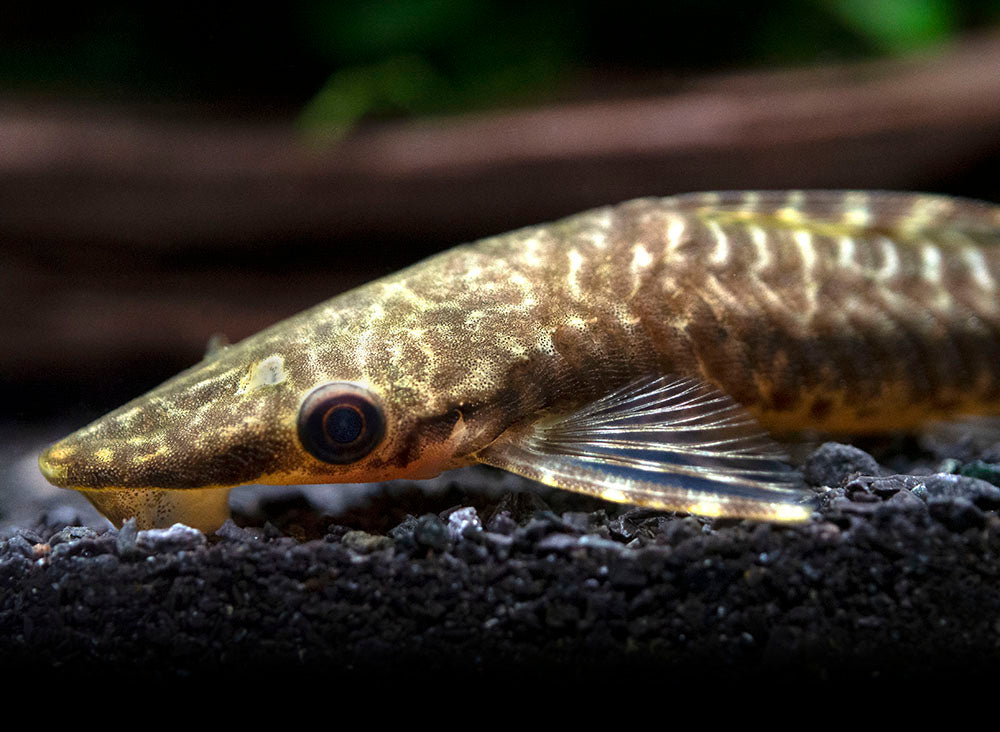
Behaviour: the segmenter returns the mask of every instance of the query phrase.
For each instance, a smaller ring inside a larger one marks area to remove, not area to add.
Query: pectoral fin
[[[811,515],[810,493],[802,484],[799,473],[787,464],[783,450],[736,401],[716,388],[694,379],[659,378],[645,378],[569,414],[546,414],[534,422],[512,428],[476,456],[480,461],[563,489],[594,495],[612,501],[710,516],[722,516],[780,521],[803,521]]]
[[[119,528],[128,518],[136,518],[137,529],[163,528],[179,522],[200,530],[208,534],[215,532],[230,515],[228,497],[231,489],[227,487],[213,487],[201,489],[122,489],[80,490],[97,510]]]

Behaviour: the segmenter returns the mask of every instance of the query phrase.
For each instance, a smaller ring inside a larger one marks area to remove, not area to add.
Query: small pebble
[[[809,485],[835,487],[852,475],[880,475],[882,471],[873,457],[866,452],[853,446],[832,442],[827,442],[820,446],[807,460],[803,468],[803,477]]]
[[[928,500],[936,498],[964,498],[987,510],[1000,508],[1000,488],[985,480],[967,476],[939,473],[919,479],[924,483]]]
[[[579,538],[575,535],[564,533],[554,533],[543,537],[535,545],[535,550],[540,553],[552,552],[563,553],[575,548],[579,545]]]
[[[460,538],[467,529],[481,531],[483,527],[475,508],[471,507],[463,507],[451,512],[447,518],[447,523],[449,531],[452,537],[456,539]]]
[[[392,539],[387,536],[375,535],[362,531],[348,531],[341,540],[343,544],[349,548],[362,553],[368,553],[391,547],[393,543]]]
[[[438,551],[444,551],[448,548],[449,540],[449,531],[445,523],[437,516],[433,514],[427,514],[417,519],[413,534],[414,540],[420,545]]]
[[[928,506],[931,516],[955,532],[962,532],[971,528],[982,528],[986,522],[986,516],[975,504],[964,498],[951,498],[947,499],[931,498],[928,501]]]
[[[257,540],[256,536],[247,530],[240,527],[231,519],[227,519],[219,529],[215,533],[215,535],[230,541],[247,542]]]
[[[579,538],[578,543],[582,546],[610,551],[616,553],[626,550],[622,544],[611,540],[592,535],[586,535]]]
[[[119,556],[125,558],[136,558],[144,555],[144,552],[136,545],[138,533],[135,519],[131,518],[124,522],[122,526],[119,530],[116,539],[116,549]]]
[[[62,529],[51,536],[47,543],[53,547],[60,544],[81,539],[91,539],[97,537],[97,532],[86,526],[67,526]]]
[[[194,550],[205,546],[207,542],[205,535],[199,530],[180,523],[176,523],[167,529],[150,529],[138,532],[135,543],[138,549],[151,553],[169,553]]]
[[[34,547],[35,545],[20,535],[16,535],[5,542],[4,553],[23,556],[24,558],[34,559],[36,555]]]
[[[511,535],[517,528],[517,523],[507,511],[496,511],[490,518],[485,526],[487,530],[494,533],[506,535]]]

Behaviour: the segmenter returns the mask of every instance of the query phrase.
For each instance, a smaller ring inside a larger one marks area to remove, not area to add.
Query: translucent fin
[[[119,489],[81,490],[85,497],[118,528],[128,519],[134,517],[138,529],[164,528],[176,523],[182,523],[210,534],[217,530],[230,515],[228,498],[231,487],[200,489]]]
[[[214,358],[231,345],[229,340],[225,334],[221,333],[213,333],[210,337],[207,343],[203,360],[209,360]]]
[[[645,378],[569,414],[544,416],[534,423],[510,430],[476,456],[480,461],[560,488],[594,495],[612,501],[710,516],[723,516],[781,521],[803,521],[811,515],[810,492],[803,487],[799,473],[787,464],[783,451],[739,404],[720,390],[693,379]]]

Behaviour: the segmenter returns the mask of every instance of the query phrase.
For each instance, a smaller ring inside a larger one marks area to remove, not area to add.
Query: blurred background
[[[1000,200],[1000,0],[696,0],[668,2],[492,2],[485,0],[305,0],[257,7],[246,4],[91,2],[54,13],[44,3],[6,2],[0,32],[0,315],[0,521],[16,517],[13,495],[46,493],[34,463],[38,448],[198,361],[211,334],[224,332],[233,342],[312,304],[455,244],[637,196],[736,188],[880,188],[930,191]]]

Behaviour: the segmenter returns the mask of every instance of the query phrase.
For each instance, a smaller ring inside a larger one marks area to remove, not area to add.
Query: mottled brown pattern
[[[427,476],[468,462],[506,430],[545,410],[590,401],[642,375],[657,374],[698,377],[724,389],[774,431],[809,429],[858,432],[912,427],[929,417],[998,411],[1000,391],[1000,323],[996,287],[1000,272],[1000,208],[942,197],[896,194],[781,192],[702,194],[633,201],[461,246],[321,304],[229,348],[53,446],[42,458],[43,472],[57,485],[94,490],[225,486],[248,482],[349,482]],[[387,438],[371,455],[350,466],[327,465],[299,446],[294,425],[298,406],[309,390],[329,381],[355,382],[377,393],[386,407]]]

